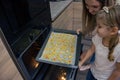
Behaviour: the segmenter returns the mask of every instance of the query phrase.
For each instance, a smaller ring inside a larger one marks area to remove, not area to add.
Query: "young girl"
[[[81,60],[85,55],[86,53],[86,49],[84,49],[84,47],[88,46],[88,47],[90,46],[86,45],[84,41],[85,41],[89,40],[91,43],[91,36],[93,35],[89,35],[93,32],[94,34],[94,30],[96,26],[95,27],[96,23],[96,19],[95,21],[96,15],[96,13],[102,9],[104,5],[105,6],[113,6],[115,4],[115,0],[82,0],[83,7],[82,8],[82,28],[81,29],[77,29],[77,34],[79,34],[79,32],[83,32],[81,33],[86,37],[83,37],[82,42],[83,46],[83,51],[84,53],[80,56]],[[91,58],[94,59],[94,57]]]
[[[97,33],[92,39],[93,44],[92,45],[90,49],[88,50],[86,55],[79,63],[79,67],[81,70],[82,66],[86,60],[90,58],[91,54],[92,56],[95,51],[95,60],[93,64],[91,64],[90,72],[92,77],[90,78],[92,79],[86,79],[89,80],[120,80],[120,37],[119,33],[120,27],[120,6],[118,5],[115,6],[110,8],[104,7],[103,10],[99,11],[96,17],[97,27]]]

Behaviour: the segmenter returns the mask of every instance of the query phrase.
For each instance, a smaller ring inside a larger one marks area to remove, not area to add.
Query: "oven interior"
[[[35,59],[44,43],[46,38],[51,30],[51,21],[50,8],[49,1],[47,0],[1,0],[0,3],[0,28],[1,28],[8,43],[13,53],[12,55],[15,57],[16,61],[17,64],[16,64],[19,70],[24,75],[24,79],[27,80],[62,80],[60,79],[67,80],[74,80],[76,73],[77,69],[68,68],[66,67],[62,67],[44,63],[42,62],[37,62],[36,59]]]

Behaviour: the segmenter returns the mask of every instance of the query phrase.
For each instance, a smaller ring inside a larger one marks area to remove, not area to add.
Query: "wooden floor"
[[[51,18],[53,22],[61,13],[73,0],[61,0],[57,1],[50,1],[50,6]]]
[[[82,5],[81,7],[81,2],[72,2],[67,8],[66,10],[65,8],[65,10],[52,24],[54,28],[65,29],[70,30],[74,30],[77,31],[75,30],[81,27],[81,11]]]
[[[23,79],[19,72],[14,64],[13,60],[11,59],[9,54],[8,54],[7,50],[2,41],[2,40],[0,35],[0,80],[23,80]]]

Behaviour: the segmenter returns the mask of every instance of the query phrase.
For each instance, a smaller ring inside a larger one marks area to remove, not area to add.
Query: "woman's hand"
[[[76,30],[77,34],[80,34],[81,30],[82,29],[78,29]]]

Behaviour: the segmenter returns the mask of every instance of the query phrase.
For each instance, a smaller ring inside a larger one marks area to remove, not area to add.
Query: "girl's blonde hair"
[[[87,8],[86,7],[85,0],[82,0],[83,5],[82,14],[82,33],[85,35],[92,32],[95,28],[96,24],[96,20],[94,19],[96,19],[96,15],[94,15],[90,14]],[[101,10],[103,6],[111,6],[115,3],[113,1],[115,0],[95,0],[99,2],[100,2],[101,6]]]
[[[97,18],[97,20],[99,19],[106,20],[104,21],[106,25],[112,28],[114,27],[118,27],[119,30],[120,28],[120,10],[119,12],[120,8],[120,5],[117,5],[109,8],[105,7],[108,8],[100,11],[99,11],[96,18]],[[109,51],[108,58],[110,61],[114,61],[114,59],[113,52],[116,45],[118,44],[119,40],[119,35],[117,34],[115,35],[111,38],[111,39],[109,43]]]

